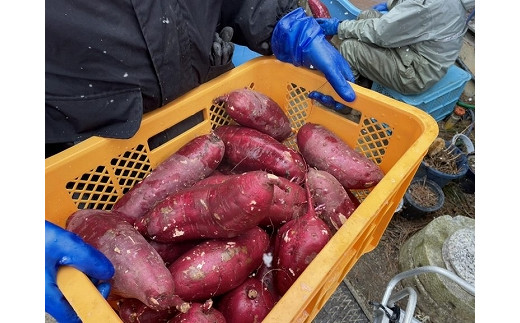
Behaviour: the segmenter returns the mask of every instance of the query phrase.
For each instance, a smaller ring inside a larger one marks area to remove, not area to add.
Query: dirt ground
[[[421,229],[436,217],[444,215],[461,215],[475,218],[475,195],[466,193],[462,189],[459,181],[451,181],[442,188],[445,195],[445,202],[442,208],[438,211],[431,213],[420,219],[409,220],[396,213],[386,230],[376,249],[362,256],[346,277],[346,282],[356,295],[367,316],[371,319],[372,308],[368,301],[380,302],[389,281],[400,272],[398,261],[400,247],[408,238]],[[449,131],[443,129],[444,121],[439,121],[439,137],[449,140],[457,133],[464,133],[471,124],[471,119],[465,118]],[[415,318],[423,322],[430,322],[429,316],[421,312],[417,307]],[[475,145],[475,126],[468,136]],[[474,103],[461,96],[461,101],[474,105]]]

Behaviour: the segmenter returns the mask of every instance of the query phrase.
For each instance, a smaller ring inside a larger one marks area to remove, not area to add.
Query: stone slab
[[[419,275],[403,281],[403,285],[412,287],[417,291],[418,295],[417,307],[423,312],[429,315],[433,323],[446,323],[473,322],[475,318],[475,298],[450,279],[441,275],[428,273]],[[474,229],[474,219],[462,216],[443,215],[433,220],[426,226],[407,240],[400,249],[399,263],[401,271],[424,266],[436,266],[447,269],[442,254],[442,248],[445,242],[452,234],[461,229],[466,228]]]

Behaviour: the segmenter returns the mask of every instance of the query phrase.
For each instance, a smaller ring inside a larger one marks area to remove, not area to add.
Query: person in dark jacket
[[[263,55],[274,55],[281,61],[321,71],[341,97],[349,102],[355,100],[355,94],[349,84],[354,79],[348,63],[326,39],[318,23],[297,6],[297,0],[264,1],[260,0],[192,0],[188,1],[178,0],[93,0],[89,1],[67,0],[46,0],[45,134],[46,158],[92,136],[126,139],[132,137],[139,128],[143,114],[160,107],[233,67],[231,57],[234,43],[246,46]],[[56,286],[57,267],[65,264],[74,265],[95,280],[103,280],[98,288],[105,298],[110,288],[108,281],[113,274],[113,268],[107,260],[70,232],[46,221],[46,312],[61,321],[76,322],[80,319]],[[185,128],[198,120],[189,120],[188,124],[178,125]]]
[[[201,84],[233,68],[230,55],[213,58],[221,52],[215,46],[215,33],[221,33],[226,26],[232,29],[232,42],[246,46],[263,55],[273,55],[271,39],[276,25],[280,19],[298,8],[298,0],[263,1],[259,0],[173,1],[82,1],[48,0],[46,4],[45,136],[47,157],[89,137],[96,136],[115,138],[130,138],[138,130],[143,114],[162,106]],[[286,26],[298,24],[298,33],[280,27],[279,51],[283,52],[280,59],[298,66],[312,66],[323,72],[344,98],[353,101],[354,95],[346,81],[354,80],[343,77],[333,67],[339,64],[318,64],[317,59],[327,59],[320,51],[329,49],[327,44],[321,41],[322,33],[314,21],[297,10]],[[312,39],[317,46],[311,50],[303,50],[305,39]],[[301,52],[316,53],[312,62],[302,57]],[[335,60],[348,67],[346,61],[335,56]]]

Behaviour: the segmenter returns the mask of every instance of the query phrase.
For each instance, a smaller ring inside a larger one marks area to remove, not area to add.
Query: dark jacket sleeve
[[[263,55],[272,55],[270,43],[271,35],[276,24],[284,15],[290,12],[298,7],[298,0],[280,0],[276,1],[268,0],[229,0],[224,2],[222,9],[221,22],[221,28],[228,26],[233,27],[234,31],[233,42],[247,47]]]

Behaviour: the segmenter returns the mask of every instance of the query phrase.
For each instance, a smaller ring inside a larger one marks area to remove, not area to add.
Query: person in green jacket
[[[340,21],[336,18],[322,18],[316,19],[326,35],[337,35],[340,41],[338,49],[348,62],[358,83],[363,77],[406,95],[420,93],[427,90],[442,78],[457,59],[463,42],[463,37],[474,14],[474,0],[388,0],[360,13],[356,20]]]

